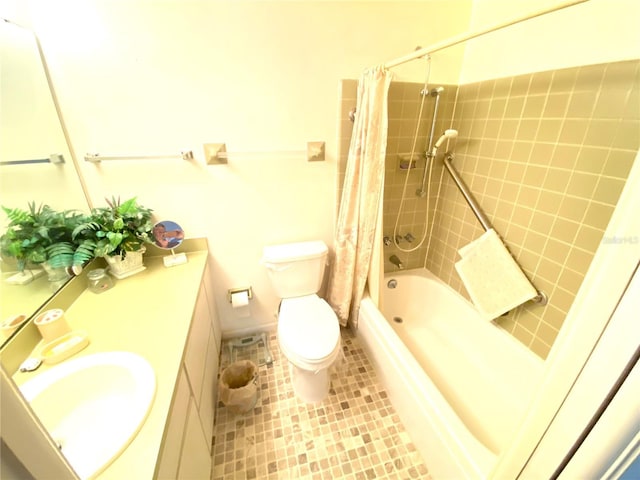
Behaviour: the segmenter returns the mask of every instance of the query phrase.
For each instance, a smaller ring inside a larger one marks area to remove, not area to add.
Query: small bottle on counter
[[[100,293],[111,288],[114,284],[112,279],[107,273],[105,269],[101,268],[91,270],[87,273],[88,283],[88,287],[92,292],[96,293]]]

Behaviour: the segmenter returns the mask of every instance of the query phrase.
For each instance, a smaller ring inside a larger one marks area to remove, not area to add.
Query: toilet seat
[[[280,347],[285,355],[294,365],[307,370],[318,370],[330,366],[338,355],[341,348],[339,323],[335,313],[326,301],[314,294],[295,298],[282,299],[278,320],[278,336]]]

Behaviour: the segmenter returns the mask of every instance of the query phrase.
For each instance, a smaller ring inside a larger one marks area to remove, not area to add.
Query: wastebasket
[[[227,408],[233,413],[245,413],[252,409],[255,405],[257,400],[257,382],[258,370],[256,364],[248,360],[233,362],[222,372],[219,382],[219,389],[220,399]]]

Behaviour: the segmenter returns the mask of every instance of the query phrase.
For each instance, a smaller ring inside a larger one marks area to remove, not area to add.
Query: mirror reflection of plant
[[[72,267],[75,274],[79,274],[84,264],[94,258],[94,251],[96,247],[96,242],[93,238],[93,230],[86,228],[88,217],[82,216],[80,224],[73,227],[71,234],[71,241],[58,242],[46,248],[49,259],[49,263],[53,268],[66,267]]]
[[[73,233],[75,228],[86,222],[87,216],[75,210],[57,211],[46,205],[36,206],[35,202],[30,202],[28,210],[13,208],[2,207],[9,220],[6,232],[0,238],[0,249],[3,255],[15,258],[17,262],[17,267],[21,272],[29,265],[37,265],[48,261],[53,268],[66,267],[83,263],[93,257],[80,254],[74,258],[78,245],[74,243]],[[61,254],[67,249],[71,249],[71,256]]]
[[[152,210],[137,203],[136,196],[121,203],[119,198],[112,197],[111,201],[106,199],[108,207],[99,207],[92,209],[89,222],[83,226],[85,235],[92,229],[96,245],[93,253],[95,257],[120,255],[123,259],[128,251],[138,251],[147,243],[153,243],[151,234],[153,227],[151,220],[152,216]]]

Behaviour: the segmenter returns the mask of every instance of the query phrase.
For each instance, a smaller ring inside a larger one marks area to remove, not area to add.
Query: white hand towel
[[[506,248],[495,231],[490,229],[477,239],[458,250],[462,259],[454,265],[477,309],[486,320],[492,320],[533,298],[538,294]]]

